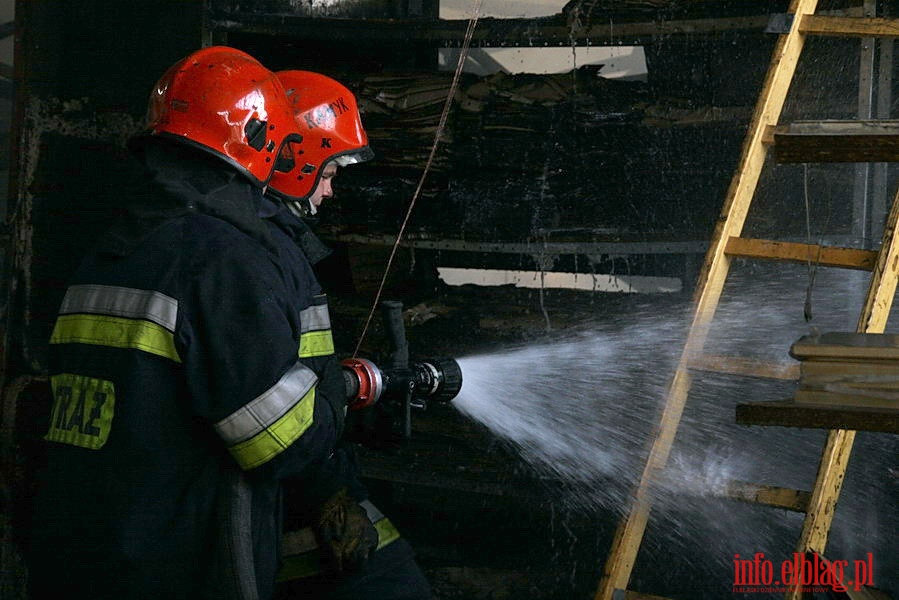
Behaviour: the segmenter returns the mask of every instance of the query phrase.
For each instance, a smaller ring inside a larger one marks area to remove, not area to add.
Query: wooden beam
[[[743,31],[763,32],[768,22],[768,15],[720,18],[616,23],[611,27],[606,23],[596,23],[573,28],[562,20],[553,18],[519,19],[480,18],[472,39],[471,47],[544,47],[580,45],[646,45],[657,41],[660,37],[710,35],[726,32]],[[214,31],[249,33],[290,37],[307,40],[421,42],[432,42],[436,46],[461,46],[468,24],[467,20],[377,19],[356,19],[313,17],[242,12],[221,12],[210,18],[210,28]]]
[[[870,271],[875,267],[878,252],[859,249],[821,246],[813,244],[786,242],[735,237],[731,237],[728,241],[724,252],[732,257],[752,258],[801,263],[810,263],[820,266],[852,269]]]
[[[808,491],[757,484],[735,480],[728,483],[723,494],[728,498],[749,503],[760,504],[797,512],[806,512],[811,495]]]
[[[541,241],[537,242],[503,241],[491,241],[475,239],[463,240],[436,235],[418,236],[412,234],[404,237],[400,242],[401,246],[425,249],[472,252],[516,254],[533,255],[542,253],[548,255],[580,254],[593,255],[611,254],[618,255],[683,254],[703,254],[708,248],[708,241],[671,241],[661,240],[626,241],[622,240],[606,241]],[[396,236],[364,233],[345,233],[335,231],[322,233],[321,238],[329,241],[391,247],[396,243]]]
[[[692,370],[760,378],[786,380],[797,380],[799,376],[799,362],[783,363],[776,363],[743,357],[702,354],[691,359],[688,364],[688,368]]]
[[[777,163],[834,162],[899,162],[899,120],[881,121],[835,121],[799,122],[777,127],[774,133],[775,159]]]
[[[815,15],[805,15],[800,24],[800,32],[809,35],[846,37],[899,37],[899,19],[885,18],[868,18]]]
[[[816,405],[786,400],[737,404],[736,410],[736,420],[738,424],[752,425],[775,426],[840,430],[856,430],[895,433],[899,433],[899,410],[892,408],[885,408],[827,405]]]

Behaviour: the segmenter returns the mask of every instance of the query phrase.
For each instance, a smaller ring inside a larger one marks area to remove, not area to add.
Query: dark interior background
[[[455,356],[558,339],[598,317],[623,322],[647,311],[672,314],[686,309],[702,252],[589,256],[589,250],[553,256],[551,266],[540,265],[538,254],[446,249],[444,242],[515,244],[629,242],[707,242],[739,158],[744,135],[769,62],[775,36],[755,27],[710,32],[643,36],[649,74],[646,82],[602,79],[594,66],[561,75],[463,75],[449,114],[446,132],[409,224],[408,237],[435,244],[401,248],[383,295],[430,314],[426,322],[406,321],[413,353]],[[335,251],[321,273],[331,295],[338,351],[349,356],[359,339],[390,249],[420,178],[453,74],[437,70],[437,49],[458,42],[458,28],[442,32],[434,1],[355,1],[320,10],[293,1],[208,1],[145,0],[141,2],[18,0],[15,108],[9,155],[11,177],[0,312],[5,326],[2,352],[4,496],[3,597],[21,597],[23,571],[16,555],[16,527],[25,514],[42,432],[30,426],[45,404],[46,344],[69,274],[124,204],[137,172],[123,145],[140,128],[150,87],[169,65],[203,44],[224,43],[246,50],[271,69],[312,69],[340,79],[357,94],[376,160],[344,170],[336,183],[338,195],[319,218],[318,229]],[[362,451],[362,462],[374,499],[412,542],[440,598],[592,598],[618,515],[564,504],[564,484],[534,472],[509,445],[446,406],[416,417],[413,442],[391,455]],[[746,227],[760,237],[852,236],[852,170],[843,165],[784,167],[761,181],[759,206]],[[439,265],[682,277],[683,293],[637,300],[620,295],[552,290],[447,288],[436,276]],[[792,118],[855,118],[858,91],[857,41],[825,40],[809,43],[785,113]],[[784,12],[788,2],[597,2],[570,2],[563,14],[535,21],[536,28],[566,26],[574,8],[597,23],[659,23],[681,19],[724,19]],[[661,534],[645,546],[633,587],[676,598],[728,598],[730,582],[706,570],[699,544],[664,549]],[[377,318],[362,344],[363,354],[382,356],[386,340]],[[801,199],[809,180],[817,187],[812,213],[803,210]],[[821,2],[834,10],[859,2]],[[486,18],[484,25],[502,32],[502,24]],[[887,190],[895,189],[896,174],[890,169]],[[549,332],[543,314],[553,316]]]

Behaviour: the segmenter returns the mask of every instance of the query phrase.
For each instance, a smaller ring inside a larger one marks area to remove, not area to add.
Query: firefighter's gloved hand
[[[346,423],[346,436],[349,440],[374,450],[389,453],[396,453],[403,444],[403,436],[395,424],[396,418],[390,411],[377,405],[348,413]]]
[[[337,358],[333,358],[325,364],[320,374],[320,378],[317,388],[317,396],[322,397],[329,403],[334,415],[334,423],[337,439],[341,438],[344,430],[347,411],[345,382]]]
[[[334,417],[335,438],[339,441],[342,437],[345,429],[345,422],[347,411],[347,406],[344,398],[333,393],[326,394],[320,392],[319,397],[324,396],[333,411]]]
[[[378,543],[378,533],[364,509],[344,489],[340,490],[323,504],[317,517],[314,527],[316,537],[321,550],[323,567],[335,575],[360,570],[370,554],[376,550]]]

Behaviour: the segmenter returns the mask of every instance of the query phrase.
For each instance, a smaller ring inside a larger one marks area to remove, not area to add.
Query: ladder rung
[[[777,163],[882,162],[899,162],[899,120],[859,120],[841,121],[832,121],[808,121],[776,126],[774,130],[775,159]]]
[[[887,407],[874,407],[827,405],[817,405],[786,400],[737,404],[736,410],[736,422],[740,424],[770,426],[778,426],[840,430],[871,431],[894,433],[899,433],[899,409]]]
[[[735,237],[730,237],[725,248],[725,253],[730,256],[804,263],[811,263],[826,267],[835,267],[870,271],[874,268],[877,258],[877,252],[868,250],[821,246],[813,244],[795,243]]]
[[[799,376],[799,366],[798,362],[788,363],[773,363],[760,360],[740,357],[711,355],[707,354],[695,357],[689,361],[688,368],[692,370],[771,379],[797,380]]]
[[[810,492],[781,487],[764,485],[734,480],[728,483],[723,494],[727,498],[750,503],[759,504],[799,512],[806,512],[811,498]]]
[[[899,19],[879,18],[844,17],[820,15],[805,15],[801,20],[799,28],[800,32],[809,35],[849,37],[899,37]]]

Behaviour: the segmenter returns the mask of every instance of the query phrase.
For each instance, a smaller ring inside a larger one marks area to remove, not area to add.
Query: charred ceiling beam
[[[681,254],[701,254],[707,251],[708,245],[706,241],[608,241],[604,242],[588,241],[554,242],[501,242],[469,241],[439,237],[417,238],[413,236],[408,236],[401,241],[400,245],[420,249],[470,252],[518,254],[530,255],[535,254],[560,255],[567,254],[616,255]],[[395,236],[374,234],[331,233],[322,236],[334,241],[385,246],[392,246],[396,240]]]
[[[588,45],[643,45],[674,36],[711,36],[732,32],[764,33],[770,16],[762,15],[646,22],[588,24],[576,27],[555,18],[519,19],[481,18],[470,44],[474,47],[514,47]],[[468,24],[468,20],[415,20],[318,18],[279,14],[229,12],[215,14],[209,22],[212,32],[262,34],[311,40],[340,41],[428,42],[436,46],[451,47],[461,45]]]

